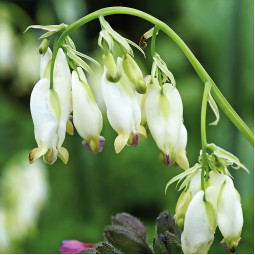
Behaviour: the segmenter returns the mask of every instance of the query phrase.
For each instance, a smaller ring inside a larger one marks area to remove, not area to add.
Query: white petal
[[[113,83],[109,82],[106,78],[106,73],[105,71],[102,80],[102,88],[104,100],[107,108],[107,115],[110,123],[112,127],[118,134],[125,133],[130,134],[137,126],[139,122],[140,126],[141,114],[140,109],[133,94],[133,92],[129,86],[128,82],[122,77],[118,83]]]
[[[145,107],[146,119],[151,133],[158,147],[161,151],[165,152],[167,146],[165,142],[167,135],[167,124],[161,111],[159,105],[160,92],[160,88],[158,87],[152,86],[148,91],[146,95],[145,102]]]
[[[241,233],[243,224],[243,216],[242,209],[239,197],[239,195],[234,187],[233,182],[231,178],[225,175],[225,181],[222,186],[218,199],[217,218],[217,222],[220,230],[226,242],[230,241],[229,242],[233,241],[237,243]]]
[[[191,192],[193,198],[200,190],[201,192],[201,170],[202,169],[198,170],[196,174],[195,174],[191,180],[189,188]]]
[[[225,179],[223,174],[218,174],[212,171],[210,171],[209,175],[210,177],[209,182],[209,186],[206,190],[206,200],[211,202],[214,207],[214,208],[217,212],[217,203],[219,192],[223,183]]]
[[[71,76],[69,66],[65,55],[61,47],[58,51],[54,68],[54,82],[53,86],[55,91],[58,93],[60,102],[61,109],[61,113],[58,131],[58,139],[59,137],[58,145],[59,149],[62,145],[65,138],[66,128],[66,124],[69,117],[70,110],[71,106]]]
[[[82,84],[79,78],[77,73],[73,70],[72,77],[72,85],[73,107],[73,120],[75,127],[82,138],[86,140],[92,137],[99,137],[100,133],[102,129],[103,122],[102,115],[95,101],[92,93],[87,83]]]
[[[52,110],[50,106],[49,97],[50,89],[50,84],[49,80],[45,79],[41,79],[35,86],[32,92],[30,101],[30,105],[31,113],[34,125],[35,135],[36,140],[39,148],[40,147],[48,149],[56,147],[57,139],[57,132],[58,122],[57,117]]]
[[[164,153],[169,150],[176,150],[178,141],[179,134],[182,122],[182,118],[183,110],[181,98],[178,90],[169,84],[164,84],[164,95],[161,95],[161,88],[157,85],[150,88],[146,95],[145,104],[145,109],[147,122],[152,135],[158,146]],[[162,101],[166,96],[168,103],[163,106],[161,105]],[[186,141],[183,139],[183,143]]]
[[[40,65],[40,79],[45,78],[50,79],[50,65],[52,57],[52,53],[50,48],[48,48],[44,56],[41,56]]]
[[[206,210],[205,203],[203,200],[204,191],[199,191],[191,201],[188,208],[185,216],[184,229],[181,237],[182,247],[184,253],[192,253],[196,254],[200,253],[204,254],[207,253],[214,239],[215,228],[210,225],[208,217],[208,213]]]

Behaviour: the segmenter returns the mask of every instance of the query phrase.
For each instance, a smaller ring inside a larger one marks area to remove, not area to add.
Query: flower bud
[[[237,191],[234,186],[231,178],[227,176],[224,176],[224,181],[221,187],[218,198],[217,205],[217,223],[220,230],[224,238],[224,242],[226,243],[227,248],[231,251],[235,251],[236,247],[238,246],[243,225],[243,216],[242,209],[240,201],[240,197]]]
[[[123,59],[122,63],[123,69],[128,79],[136,88],[139,93],[144,94],[146,91],[146,86],[145,82],[143,78],[143,75],[139,67],[133,58],[128,54],[126,54]]]
[[[184,253],[198,254],[199,253],[203,254],[207,253],[214,239],[214,235],[216,227],[216,221],[215,212],[210,202],[204,201],[204,191],[199,191],[194,197],[191,201],[187,210],[184,223],[184,230],[181,237],[182,245],[182,249]]]
[[[95,154],[102,151],[105,139],[99,135],[102,130],[103,122],[102,114],[97,105],[93,95],[88,84],[87,84],[85,76],[81,68],[78,67],[78,73],[73,70],[72,77],[72,85],[73,107],[73,119],[74,125],[76,129],[80,136],[84,139],[83,143],[84,147]]]
[[[44,56],[48,49],[49,45],[49,39],[48,38],[44,38],[42,42],[39,47],[39,53]]]
[[[94,247],[94,246],[87,243],[85,243],[75,240],[64,240],[61,245],[60,248],[60,253],[63,254],[76,254],[81,252],[85,250],[85,249],[89,249]]]
[[[191,193],[189,189],[187,189],[182,192],[177,202],[175,212],[176,212],[175,217],[175,224],[181,231],[182,229],[184,224],[185,216],[187,210],[191,200]]]
[[[110,53],[106,54],[108,55],[103,55],[103,60],[105,65],[106,73],[106,79],[111,82],[114,83],[118,82],[120,80],[121,76],[121,74],[115,62],[112,54]]]

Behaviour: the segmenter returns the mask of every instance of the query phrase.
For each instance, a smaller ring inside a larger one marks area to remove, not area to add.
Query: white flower
[[[45,154],[44,159],[47,163],[52,164],[56,161],[58,155],[65,164],[66,164],[68,160],[69,156],[68,152],[62,145],[64,141],[66,132],[66,128],[69,123],[69,115],[71,111],[71,76],[69,67],[64,53],[62,49],[59,49],[56,58],[53,75],[53,90],[50,89],[50,67],[52,55],[51,51],[48,47],[48,49],[44,56],[41,56],[40,69],[40,75],[41,79],[35,86],[31,95],[31,100],[30,104],[32,117],[35,127],[35,134],[37,143],[39,148],[32,150],[30,154],[30,163],[32,163],[41,156]],[[47,118],[51,120],[51,121],[47,123]],[[42,134],[48,134],[47,136]]]
[[[182,249],[184,253],[195,254],[199,254],[199,253],[203,254],[207,253],[214,239],[214,235],[216,227],[216,223],[215,212],[210,202],[204,201],[204,191],[199,191],[194,197],[191,201],[187,210],[185,218],[184,226],[184,230],[181,236]]]
[[[179,93],[177,89],[170,84],[167,83],[163,85],[163,91],[161,88],[155,81],[155,85],[151,87],[148,91],[146,95],[145,104],[145,108],[146,118],[149,128],[154,139],[159,149],[165,154],[169,166],[170,165],[176,163],[185,170],[189,168],[189,164],[185,153],[185,149],[187,141],[187,133],[186,129],[183,124],[183,110],[182,101]]]
[[[29,155],[29,160],[31,164],[40,157],[44,155],[44,159],[48,164],[53,164],[57,158],[58,151],[57,150],[58,134],[57,136],[58,125],[60,113],[60,107],[59,102],[58,95],[50,89],[50,84],[49,79],[42,79],[35,85],[31,95],[30,102],[30,108],[34,126],[35,137],[38,147],[32,150]]]
[[[127,143],[133,146],[137,146],[139,134],[144,137],[146,137],[146,132],[144,128],[140,125],[141,121],[141,111],[134,94],[134,92],[130,86],[129,82],[123,76],[115,83],[109,81],[107,77],[106,66],[102,79],[102,88],[104,100],[107,108],[107,116],[112,128],[119,134],[115,140],[114,144],[116,153],[119,153],[124,147]],[[122,61],[119,57],[118,62]]]
[[[234,186],[232,179],[228,176],[224,176],[224,181],[221,187],[218,198],[217,203],[217,223],[220,230],[224,238],[224,241],[227,247],[230,251],[234,251],[238,245],[243,225],[243,216],[239,193],[237,191]]]
[[[78,67],[78,73],[73,70],[72,77],[72,86],[73,108],[73,119],[74,125],[78,132],[80,136],[84,139],[83,144],[87,149],[94,153],[97,153],[102,151],[105,140],[100,134],[102,130],[103,122],[102,114],[97,105],[93,95],[88,84],[85,76],[81,68]]]

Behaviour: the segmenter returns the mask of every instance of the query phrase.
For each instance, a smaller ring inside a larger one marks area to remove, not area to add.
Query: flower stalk
[[[202,102],[201,115],[201,134],[202,152],[202,162],[201,181],[201,189],[205,191],[204,181],[204,177],[205,171],[206,169],[206,181],[208,181],[209,175],[209,170],[207,161],[206,150],[207,146],[206,129],[206,119],[207,105],[209,96],[209,92],[211,87],[211,84],[208,82],[206,82],[205,85]]]
[[[52,63],[52,71],[53,69],[55,60],[58,48],[62,45],[65,39],[69,34],[90,21],[97,19],[101,16],[105,16],[117,14],[123,14],[135,16],[142,18],[153,24],[171,38],[180,48],[186,56],[194,68],[201,80],[205,84],[209,81],[212,87],[211,86],[212,95],[219,106],[226,115],[237,128],[244,136],[249,142],[254,147],[254,134],[232,107],[223,95],[214,82],[200,63],[188,47],[184,42],[168,25],[156,18],[142,11],[136,9],[124,7],[108,7],[106,8],[100,9],[81,18],[65,28],[65,30],[55,39],[57,43],[54,43]],[[53,74],[51,74],[51,84],[53,84]]]

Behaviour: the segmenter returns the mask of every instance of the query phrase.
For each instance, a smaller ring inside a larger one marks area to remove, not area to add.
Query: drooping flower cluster
[[[126,146],[137,146],[139,137],[147,138],[146,123],[158,147],[164,156],[164,162],[168,165],[173,165],[188,169],[189,165],[186,155],[185,149],[187,142],[187,132],[183,122],[183,109],[181,97],[175,86],[174,77],[158,54],[155,55],[151,75],[144,77],[141,70],[133,58],[133,51],[130,46],[134,46],[144,54],[139,46],[115,32],[104,18],[99,17],[102,29],[99,35],[98,44],[103,50],[103,56],[104,70],[102,75],[101,86],[102,93],[107,112],[108,121],[117,134],[114,145],[117,154]],[[38,147],[30,152],[29,159],[31,164],[42,155],[46,163],[53,164],[58,157],[66,164],[69,157],[68,151],[63,146],[66,133],[73,134],[73,124],[83,140],[82,144],[91,152],[95,154],[102,151],[105,140],[100,134],[103,127],[103,117],[88,83],[83,69],[93,75],[92,69],[80,57],[87,59],[100,66],[95,60],[77,51],[71,38],[67,37],[57,52],[54,64],[52,63],[53,55],[49,47],[49,36],[65,30],[66,24],[55,26],[30,26],[48,31],[41,37],[44,38],[39,50],[41,54],[40,79],[32,91],[30,105],[35,132],[35,136]],[[117,45],[124,54],[116,56],[115,49]]]
[[[175,224],[182,232],[181,240],[182,242],[182,248],[184,253],[207,253],[214,239],[214,235],[217,225],[224,238],[222,244],[228,251],[234,251],[240,242],[240,238],[243,224],[243,216],[240,197],[234,185],[227,167],[234,165],[238,168],[242,167],[247,170],[234,155],[229,153],[213,144],[209,144],[208,147],[213,153],[207,155],[207,159],[211,170],[207,176],[201,176],[202,172],[201,156],[199,160],[201,162],[196,164],[193,167],[175,177],[168,183],[167,187],[174,182],[184,180],[179,189],[184,189],[179,198],[176,205]],[[205,178],[204,190],[201,183],[201,178]]]

